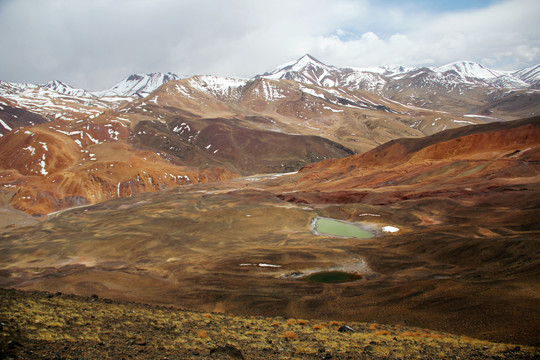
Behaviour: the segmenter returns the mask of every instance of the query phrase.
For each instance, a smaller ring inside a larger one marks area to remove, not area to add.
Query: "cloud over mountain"
[[[34,0],[5,0],[0,3],[0,45],[4,50],[0,62],[0,79],[8,81],[44,83],[58,77],[77,87],[95,90],[109,87],[128,74],[170,71],[183,74],[213,74],[228,76],[250,77],[273,66],[306,53],[310,53],[330,64],[363,66],[395,64],[436,66],[462,59],[478,61],[495,68],[519,69],[539,62],[540,40],[535,16],[540,12],[540,4],[533,0],[511,0],[495,2],[480,8],[466,9],[440,9],[423,6],[421,2],[369,1],[337,0],[259,1],[233,0],[225,2],[216,0],[201,2],[163,0],[155,1],[104,1],[54,0],[45,2]]]

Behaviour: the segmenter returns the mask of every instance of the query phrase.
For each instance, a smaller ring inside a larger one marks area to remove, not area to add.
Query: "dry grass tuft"
[[[295,325],[297,324],[297,320],[295,319],[291,319],[293,318],[287,320],[287,322],[288,325]]]
[[[309,324],[309,320],[299,319],[298,318],[297,323],[300,325],[305,325]]]
[[[205,317],[211,319],[213,318],[213,315],[209,313],[206,313],[202,315]]]
[[[278,327],[282,325],[280,322],[276,321],[274,321],[271,325],[271,326],[276,327]]]
[[[398,335],[401,337],[410,337],[415,336],[415,333],[410,331],[405,331],[407,332],[404,332]]]
[[[327,325],[324,323],[318,323],[320,324],[315,324],[313,327],[314,330],[321,330],[327,328]]]
[[[208,333],[206,332],[208,331],[202,330],[198,330],[197,333],[197,337],[203,339],[205,339],[209,337]]]
[[[282,337],[286,339],[290,339],[294,340],[298,339],[298,334],[294,332],[290,331],[287,331],[282,334]]]
[[[407,331],[405,332],[400,334],[399,336],[404,337],[410,337],[423,338],[427,338],[436,337],[433,335],[424,333],[420,331],[413,332],[411,331]]]
[[[390,331],[386,330],[378,330],[374,332],[374,335],[389,335],[391,334]]]
[[[379,328],[379,324],[378,323],[374,323],[370,325],[369,329],[371,330],[375,330]]]

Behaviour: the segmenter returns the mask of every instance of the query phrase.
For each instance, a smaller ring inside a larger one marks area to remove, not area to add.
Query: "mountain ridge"
[[[327,65],[308,54],[307,54],[294,61],[281,65],[270,71],[258,76],[272,78],[285,78],[289,79],[293,77],[302,78],[300,74],[292,74],[292,72],[300,72],[310,66],[321,69],[324,73],[342,73],[337,75],[342,77],[351,72],[377,74],[389,78],[393,78],[402,74],[416,71],[422,68],[416,67],[406,67],[402,65],[371,67],[364,68],[358,67],[338,67]],[[470,61],[457,61],[449,64],[436,67],[427,67],[425,68],[438,73],[453,72],[465,81],[492,80],[502,77],[514,76],[529,69],[539,68],[540,64],[530,68],[526,68],[511,72],[506,72],[490,69],[476,62]],[[511,86],[516,87],[526,87],[527,83],[519,77],[515,77]],[[313,77],[304,76],[304,78],[312,83],[327,87],[327,83]],[[338,86],[338,81],[329,86]],[[493,84],[500,86],[495,82],[493,80]]]
[[[352,66],[338,67],[326,64],[309,54],[306,54],[296,60],[285,63],[260,75],[256,75],[250,78],[235,78],[241,80],[251,80],[261,77],[273,79],[284,79],[315,84],[321,86],[339,86],[354,87],[355,82],[350,79],[355,77],[366,78],[371,77],[379,81],[383,78],[383,82],[416,72],[420,69],[427,69],[436,73],[448,73],[455,74],[464,81],[476,83],[480,80],[496,87],[513,89],[537,86],[540,79],[540,64],[513,71],[501,71],[488,68],[474,61],[458,61],[436,67],[409,67],[401,65],[366,67],[356,67]],[[45,84],[39,85],[27,83],[12,83],[0,80],[0,94],[7,91],[7,88],[23,90],[28,87],[38,86],[68,95],[101,97],[108,96],[123,96],[144,97],[168,81],[201,75],[180,75],[170,72],[164,73],[158,72],[146,73],[148,74],[136,73],[130,75],[106,90],[90,91],[73,87],[59,80],[53,80]],[[372,91],[378,88],[364,85],[364,90]],[[331,79],[336,76],[342,77],[343,80]],[[506,81],[497,81],[497,79],[506,79]],[[221,78],[228,78],[220,76],[212,75]]]

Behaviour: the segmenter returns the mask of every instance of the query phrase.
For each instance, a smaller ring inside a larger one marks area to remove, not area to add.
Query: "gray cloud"
[[[540,4],[533,0],[510,0],[496,3],[483,9],[438,14],[393,2],[350,0],[275,0],[271,1],[227,0],[178,1],[174,0],[47,0],[5,0],[0,2],[0,79],[8,81],[42,83],[54,79],[60,79],[76,87],[98,90],[111,86],[129,74],[137,72],[170,71],[180,74],[212,74],[226,76],[250,77],[309,52],[326,63],[343,66],[367,66],[387,64],[424,65],[438,65],[462,59],[479,61],[494,67],[523,67],[539,62],[540,32],[535,16],[540,13]]]

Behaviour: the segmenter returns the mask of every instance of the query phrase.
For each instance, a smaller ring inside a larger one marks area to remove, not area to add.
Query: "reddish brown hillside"
[[[120,197],[129,197],[142,192],[154,192],[179,185],[228,179],[239,175],[231,171],[216,167],[205,168],[180,166],[164,159],[152,150],[137,150],[127,143],[130,132],[128,124],[111,115],[105,114],[99,118],[82,121],[63,121],[59,120],[37,126],[12,131],[0,139],[0,186],[16,192],[10,202],[11,206],[33,215],[43,215],[70,207],[93,204]]]
[[[390,142],[364,154],[341,159],[332,159],[303,167],[291,188],[296,191],[283,197],[288,200],[310,202],[360,202],[377,204],[390,203],[408,198],[456,196],[464,192],[476,191],[497,185],[538,182],[540,153],[540,116],[523,120],[454,129],[421,139],[402,139]]]
[[[390,141],[368,152],[363,154],[337,160],[330,160],[306,166],[304,170],[323,169],[333,165],[337,168],[347,166],[388,165],[404,162],[428,147],[427,152],[423,152],[425,158],[447,158],[460,154],[466,156],[476,153],[494,150],[499,151],[507,148],[522,147],[526,144],[538,144],[540,137],[540,116],[526,119],[504,122],[498,122],[479,126],[473,125],[444,131],[422,138],[404,138]]]

